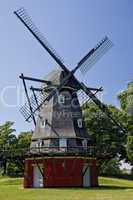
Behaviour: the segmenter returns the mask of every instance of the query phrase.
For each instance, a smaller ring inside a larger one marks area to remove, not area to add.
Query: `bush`
[[[120,175],[121,173],[119,160],[116,158],[114,158],[112,159],[107,162],[103,163],[99,162],[99,174],[103,176],[113,176]]]
[[[7,165],[7,174],[8,176],[15,177],[21,176],[24,174],[22,172],[15,163],[9,162]]]

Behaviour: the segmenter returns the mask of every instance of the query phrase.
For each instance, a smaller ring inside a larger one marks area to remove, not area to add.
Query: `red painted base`
[[[96,161],[95,159],[87,158],[89,159],[84,158],[76,157],[78,158],[72,157],[58,157],[54,158],[53,156],[52,158],[46,157],[48,158],[43,158],[29,159],[25,160],[25,164],[24,183],[24,187],[26,188],[30,188],[34,187],[33,180],[34,182],[34,175],[33,170],[35,166],[40,165],[42,166],[43,178],[43,187],[83,187],[83,177],[85,172],[86,171],[88,166],[90,170],[90,187],[94,187],[98,186],[98,182],[96,170]],[[87,167],[85,169],[84,165],[85,166]]]

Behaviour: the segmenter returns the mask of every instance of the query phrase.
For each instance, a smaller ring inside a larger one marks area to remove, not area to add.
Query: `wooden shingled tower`
[[[85,128],[83,124],[81,108],[78,100],[77,93],[78,88],[77,87],[73,85],[71,81],[67,83],[64,88],[63,86],[59,93],[58,92],[46,103],[48,104],[44,104],[40,110],[38,119],[37,120],[35,130],[33,134],[32,139],[31,148],[33,148],[37,146],[38,145],[38,141],[42,143],[41,146],[51,146],[56,147],[58,148],[49,149],[48,148],[48,152],[51,151],[60,151],[57,149],[61,146],[64,145],[66,149],[63,149],[64,152],[68,150],[73,148],[73,151],[78,152],[79,149],[84,141],[88,142],[88,137],[85,131]],[[64,71],[58,69],[53,71],[49,74],[47,78],[51,83],[53,85],[59,86],[64,78],[66,76]],[[47,88],[42,91],[49,94],[50,94],[51,90],[51,86],[46,86],[43,86]]]
[[[103,89],[91,88],[87,86],[82,82],[81,82],[75,77],[75,73],[79,68],[82,73],[86,73],[90,67],[98,61],[112,45],[112,43],[106,35],[91,51],[84,56],[72,71],[67,68],[64,63],[33,23],[24,9],[23,8],[14,12],[15,14],[26,27],[38,41],[47,52],[51,55],[58,65],[58,67],[47,75],[45,79],[39,79],[25,76],[21,73],[20,78],[22,79],[27,99],[26,103],[20,110],[27,121],[33,121],[35,126],[30,147],[29,157],[25,159],[25,166],[24,187],[66,187],[84,187],[97,186],[96,160],[94,156],[93,151],[90,145],[89,135],[86,131],[84,123],[78,95],[81,92],[85,94],[87,98],[90,98],[121,130],[122,128],[120,124],[112,118],[108,109],[95,95],[97,92]],[[31,81],[40,82],[41,86],[37,88],[32,86],[31,87],[32,96],[29,97],[29,91],[27,90],[26,81]]]

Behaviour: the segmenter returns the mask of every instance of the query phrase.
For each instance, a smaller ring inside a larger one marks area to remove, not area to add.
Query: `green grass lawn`
[[[121,179],[107,178],[100,177],[99,179],[100,187],[98,188],[85,189],[83,188],[65,188],[45,189],[23,189],[22,180],[23,179],[13,178],[0,178],[0,200],[133,200],[133,181],[129,181]]]

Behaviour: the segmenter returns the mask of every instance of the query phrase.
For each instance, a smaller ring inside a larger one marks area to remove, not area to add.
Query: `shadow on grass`
[[[86,190],[123,190],[121,189],[127,190],[125,189],[129,190],[127,189],[131,190],[129,189],[133,190],[133,185],[132,187],[128,186],[119,186],[111,185],[113,186],[109,185],[101,185],[103,186],[93,187],[85,187],[87,188],[83,187],[52,187],[44,188],[40,188],[38,189],[43,189],[56,190],[54,189],[59,190],[83,190],[81,191]],[[34,187],[33,189],[35,189]]]
[[[123,186],[109,185],[104,185],[100,186],[94,189],[108,190],[117,190],[126,189],[124,190],[128,189],[132,189],[133,191],[133,187],[127,186]]]

